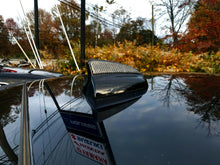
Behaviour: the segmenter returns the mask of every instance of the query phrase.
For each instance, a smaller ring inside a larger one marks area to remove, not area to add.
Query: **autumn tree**
[[[192,11],[194,3],[194,0],[158,0],[155,5],[158,11],[157,17],[162,18],[164,18],[163,22],[168,22],[169,24],[170,25],[165,24],[165,26],[161,28],[165,29],[169,29],[170,32],[171,33],[166,35],[166,38],[171,37],[172,37],[172,42],[175,44],[178,40],[178,36],[181,31],[181,29],[186,22],[190,15],[191,10]]]
[[[0,15],[0,57],[4,57],[8,56],[9,51],[9,47],[10,45],[8,37],[9,37],[8,34],[7,28],[6,28],[3,17]]]
[[[53,21],[52,15],[50,13],[43,9],[39,9],[39,41],[40,39],[39,48],[42,50],[46,50],[56,56],[57,56],[58,51],[60,42],[59,40],[59,36],[57,28],[58,28],[57,24]],[[31,26],[33,29],[34,25],[34,11],[32,11],[27,14],[27,16],[28,18]]]
[[[59,50],[58,50],[60,42],[59,39],[59,34],[57,29],[58,29],[57,23],[53,21],[52,15],[48,12],[44,10],[40,9],[39,12],[39,23],[40,29],[39,38],[41,42],[41,47],[49,51],[49,53],[52,53],[56,57]]]
[[[10,57],[20,57],[20,56],[24,57],[23,54],[20,49],[17,45],[16,43],[13,39],[13,37],[15,37],[19,43],[24,48],[25,48],[25,52],[30,56],[29,50],[27,49],[26,48],[30,46],[29,45],[27,41],[26,37],[23,30],[18,26],[17,22],[15,22],[13,18],[8,18],[5,23],[5,27],[6,27],[8,32],[10,44]]]
[[[137,45],[148,44],[152,42],[151,37],[152,39],[152,31],[145,28],[144,24],[145,20],[141,18],[136,19],[138,20],[132,20],[123,25],[116,37],[116,40],[122,42],[126,41],[125,40],[129,41],[136,42]],[[155,35],[154,37],[155,39],[155,45],[158,40],[158,39]]]
[[[107,45],[109,45],[113,43],[113,34],[110,30],[106,29],[105,28],[104,32],[101,33],[99,43],[100,46]]]
[[[93,8],[94,11],[96,16],[96,28],[95,43],[95,49],[97,46],[98,40],[101,29],[101,27],[99,21],[99,13],[103,11],[103,6],[100,6],[100,7],[97,5],[96,4]]]
[[[67,33],[70,40],[72,40],[75,42],[79,42],[80,38],[80,9],[79,4],[78,4],[73,0],[71,0],[65,3],[60,3],[58,6],[63,22]],[[59,28],[60,34],[63,41],[66,41],[62,28],[60,20],[58,16],[57,9],[55,6],[52,10],[52,13],[53,17]]]
[[[86,44],[94,47],[95,48],[97,46],[101,46],[99,45],[98,44],[98,40],[99,42],[97,34],[101,34],[101,26],[102,28],[101,24],[100,24],[95,20],[94,20],[89,23],[91,24],[86,25]]]
[[[18,39],[20,35],[18,34],[20,34],[20,30],[17,24],[14,20],[13,18],[8,18],[5,23],[7,29],[9,34],[10,39],[11,41],[13,36],[17,38]]]
[[[193,13],[188,24],[188,28],[186,32],[183,36],[179,43],[178,48],[179,48],[184,51],[192,51],[198,53],[205,52],[209,52],[209,53],[218,51],[220,47],[220,0],[199,0],[196,5]]]
[[[95,41],[95,36],[96,32],[95,34],[96,28],[96,23],[97,22],[94,21],[90,22],[90,24],[86,25],[86,36],[90,36],[88,37],[86,37],[86,45],[89,45],[95,47],[95,43],[94,45]]]
[[[119,7],[121,8],[115,10],[112,15],[113,22],[117,22],[118,25],[122,26],[129,22],[130,22],[131,18],[130,15],[131,14],[122,7]]]

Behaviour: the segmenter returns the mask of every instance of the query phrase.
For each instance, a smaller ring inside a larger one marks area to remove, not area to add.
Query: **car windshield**
[[[220,160],[219,154],[220,150],[220,127],[219,123],[220,115],[220,77],[216,76],[198,75],[158,75],[156,76],[146,76],[148,84],[148,90],[140,97],[115,106],[97,111],[92,108],[83,92],[84,79],[82,76],[64,77],[54,79],[37,81],[27,84],[28,94],[29,119],[31,138],[31,144],[34,164],[201,164],[218,164]],[[0,164],[10,164],[9,160],[16,165],[19,158],[20,118],[22,94],[22,87],[18,86],[0,91],[0,104],[1,108],[0,115]]]

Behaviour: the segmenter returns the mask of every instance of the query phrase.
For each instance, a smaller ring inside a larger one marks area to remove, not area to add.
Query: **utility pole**
[[[115,30],[115,14],[112,14],[113,26],[113,43],[115,46],[115,35],[116,37]]]
[[[34,0],[34,8],[35,22],[35,43],[38,50],[39,48],[39,27],[38,12],[38,0]]]
[[[152,46],[154,46],[154,5],[152,5]]]
[[[38,0],[34,0],[34,10],[35,24],[35,39],[36,51],[38,51],[38,52],[37,52],[35,53],[39,54],[39,52],[38,50],[39,50],[39,27],[38,12]],[[36,60],[36,64],[39,68],[40,67],[40,63],[39,65],[39,67],[37,62]],[[39,57],[40,59],[40,54]]]
[[[97,20],[96,24],[97,22],[96,27],[96,31],[95,44],[95,49],[96,49],[98,41],[98,37],[99,23],[99,9],[97,5]]]
[[[87,0],[81,0],[81,60],[80,58],[81,67],[82,69],[85,65],[85,6],[86,2],[85,1]]]

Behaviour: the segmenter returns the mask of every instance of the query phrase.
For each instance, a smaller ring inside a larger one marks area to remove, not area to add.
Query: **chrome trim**
[[[0,82],[0,87],[5,85],[9,85],[9,83],[4,82]]]
[[[22,94],[22,98],[21,111],[21,115],[20,132],[20,145],[19,152],[18,165],[29,165],[33,164],[32,148],[31,141],[30,131],[29,122],[29,118],[28,103],[28,99],[27,88],[26,84],[23,85]]]

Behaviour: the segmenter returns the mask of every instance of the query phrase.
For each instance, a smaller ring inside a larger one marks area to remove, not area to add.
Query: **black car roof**
[[[220,93],[220,77],[205,76],[197,75],[162,75],[146,77],[149,86],[147,92],[142,95],[142,97],[109,107],[96,112],[91,107],[83,93],[84,77],[80,76],[76,77],[66,77],[44,80],[40,80],[36,82],[27,84],[30,119],[31,140],[34,160],[34,164],[145,164],[218,164],[220,161],[219,153],[220,149],[219,127]],[[15,155],[19,155],[18,149],[19,143],[19,129],[21,102],[21,94],[22,86],[16,86],[16,87],[1,91],[0,103],[3,110],[1,110],[1,124],[11,149]],[[3,163],[10,159],[3,148],[0,153],[0,162]],[[62,111],[58,110],[53,98],[50,93],[44,85],[43,81],[47,83]]]

